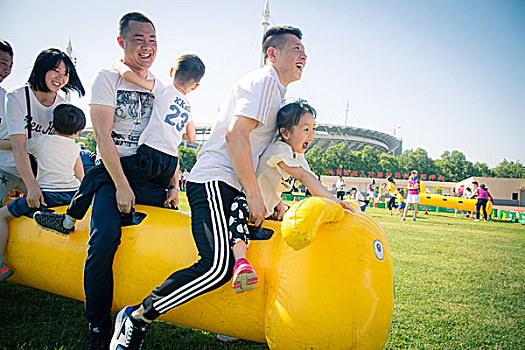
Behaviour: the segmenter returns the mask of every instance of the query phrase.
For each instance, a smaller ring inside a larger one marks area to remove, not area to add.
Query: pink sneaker
[[[246,291],[252,290],[258,281],[258,279],[254,269],[245,258],[241,258],[236,261],[233,271],[233,279],[232,286],[236,293],[240,293]]]

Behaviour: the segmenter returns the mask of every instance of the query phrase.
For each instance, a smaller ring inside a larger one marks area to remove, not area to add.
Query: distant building
[[[402,140],[386,133],[369,129],[338,125],[326,124],[317,124],[315,140],[311,143],[310,148],[316,145],[320,147],[325,151],[331,146],[341,143],[345,143],[350,150],[355,151],[362,151],[365,146],[369,146],[381,153],[387,153],[398,157],[402,152]],[[183,142],[183,146],[194,148],[201,147],[208,138],[212,128],[212,124],[200,124],[195,126],[197,137],[194,143],[189,143]]]

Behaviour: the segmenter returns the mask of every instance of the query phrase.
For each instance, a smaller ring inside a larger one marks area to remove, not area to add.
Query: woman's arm
[[[314,196],[318,196],[326,198],[336,202],[343,206],[343,208],[353,211],[353,209],[347,203],[336,198],[325,188],[313,174],[307,171],[301,167],[291,167],[287,165],[282,161],[277,164],[277,165],[286,172],[291,175],[305,185],[308,189]]]
[[[84,169],[82,161],[80,156],[79,155],[75,164],[74,169],[75,177],[82,181],[84,176]]]
[[[121,77],[127,81],[146,89],[153,91],[155,82],[154,80],[149,80],[142,77],[131,70],[131,68],[122,62],[121,59],[117,59],[113,62],[113,66],[117,71]]]
[[[26,147],[26,136],[21,134],[16,134],[14,135],[10,135],[10,139],[15,161],[16,165],[21,177],[25,184],[28,192],[26,197],[29,208],[39,208],[42,204],[46,206],[42,193],[33,173]]]

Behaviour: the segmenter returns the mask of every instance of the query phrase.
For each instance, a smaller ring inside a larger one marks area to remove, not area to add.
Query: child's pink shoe
[[[245,258],[241,258],[236,261],[233,271],[233,279],[232,286],[236,293],[240,293],[246,291],[252,290],[258,281],[258,279],[254,269]]]

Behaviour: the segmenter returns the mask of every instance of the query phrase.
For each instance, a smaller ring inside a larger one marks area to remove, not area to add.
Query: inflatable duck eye
[[[382,242],[379,240],[375,240],[373,244],[374,245],[374,249],[376,256],[379,260],[383,260],[384,254],[384,248]]]

